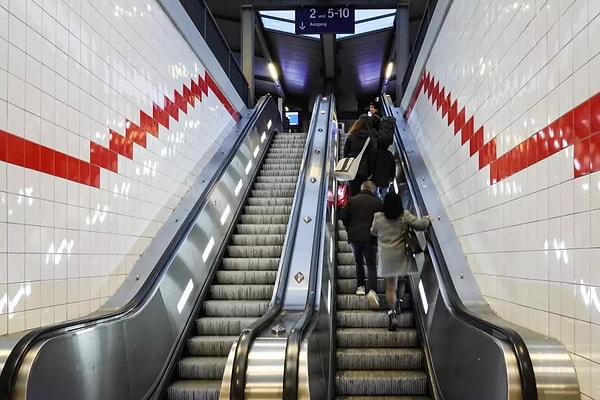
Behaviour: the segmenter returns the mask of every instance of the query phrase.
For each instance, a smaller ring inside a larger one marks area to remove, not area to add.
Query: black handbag
[[[413,228],[411,227],[403,221],[404,229],[402,235],[405,246],[405,250],[406,254],[412,255],[422,253],[423,249],[419,241]]]

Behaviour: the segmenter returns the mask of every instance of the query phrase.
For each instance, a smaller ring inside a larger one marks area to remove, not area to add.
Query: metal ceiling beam
[[[336,44],[336,38],[334,34],[325,34],[321,36],[321,40],[323,53],[324,75],[325,79],[329,80],[335,78],[335,66]]]
[[[250,95],[248,101],[248,107],[254,107],[255,99],[254,64],[255,50],[255,37],[254,33],[255,29],[255,13],[251,6],[247,5],[242,5],[241,14],[241,50],[242,72],[248,83]]]
[[[326,93],[335,92],[336,86],[335,80],[336,76],[335,60],[336,52],[336,38],[335,34],[323,34],[321,37],[321,44],[323,53],[324,91]]]
[[[275,65],[281,65],[272,58],[269,47],[263,33],[263,27],[261,19],[257,17],[256,30],[255,28],[256,37],[262,53],[267,62],[271,62]],[[275,82],[276,90],[279,97],[285,98],[284,94],[283,85],[283,79],[279,79],[278,82]],[[283,72],[279,66],[279,74],[280,76]]]
[[[410,54],[410,34],[409,25],[410,23],[409,6],[399,5],[396,12],[395,46],[396,90],[395,97],[397,102],[399,103],[402,97],[402,81],[408,66]]]

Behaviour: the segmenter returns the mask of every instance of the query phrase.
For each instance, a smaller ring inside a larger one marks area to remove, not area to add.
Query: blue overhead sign
[[[348,7],[328,7],[308,8],[295,8],[295,34],[316,34],[339,33],[355,33],[355,12],[354,8]]]

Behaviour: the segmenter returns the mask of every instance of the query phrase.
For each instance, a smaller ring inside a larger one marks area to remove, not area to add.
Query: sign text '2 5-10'
[[[299,8],[295,10],[295,34],[315,34],[338,33],[355,33],[355,9],[348,7],[331,7],[329,8]]]

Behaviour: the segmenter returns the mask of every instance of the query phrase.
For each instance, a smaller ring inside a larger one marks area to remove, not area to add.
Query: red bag
[[[345,207],[349,199],[349,186],[345,184],[341,185],[338,185],[337,192],[337,208],[341,208]]]
[[[337,207],[339,208],[343,208],[347,204],[349,197],[349,189],[348,185],[344,184],[342,184],[337,186]],[[330,189],[328,192],[327,199],[328,204],[330,207],[333,203],[333,195]]]

